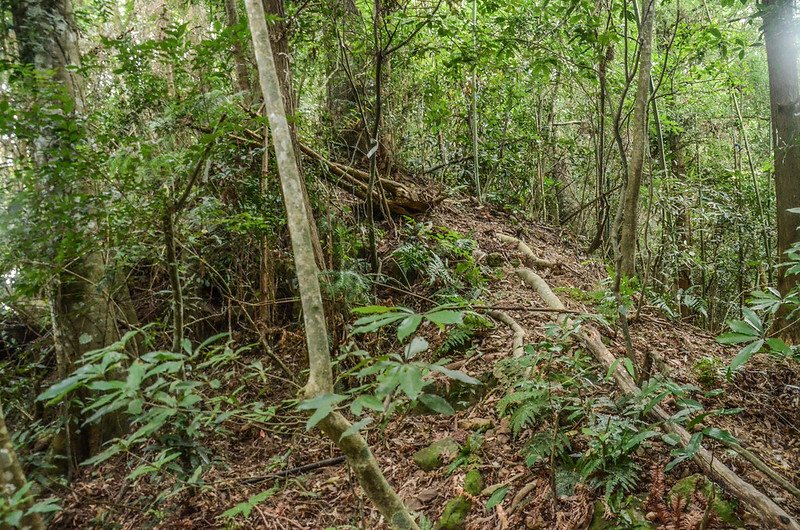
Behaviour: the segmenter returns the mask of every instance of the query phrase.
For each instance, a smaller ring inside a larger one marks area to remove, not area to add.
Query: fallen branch
[[[539,268],[559,269],[562,265],[560,263],[546,260],[537,257],[532,250],[527,244],[515,237],[500,233],[498,237],[503,243],[515,245],[518,251],[523,254],[526,264],[532,267]]]
[[[372,192],[373,200],[378,204],[383,204],[384,200],[378,189],[383,188],[387,196],[385,202],[390,212],[399,215],[413,215],[426,212],[442,201],[444,197],[429,201],[421,199],[415,191],[401,183],[385,177],[379,177],[380,186],[375,186]],[[331,173],[340,179],[327,179],[332,183],[352,193],[361,199],[365,200],[369,191],[369,174],[358,169],[335,162],[329,160],[303,143],[299,143],[300,150],[305,154],[321,163]]]
[[[326,467],[337,465],[345,462],[346,458],[344,455],[324,460],[264,475],[249,477],[237,480],[232,480],[232,482],[239,482],[243,484],[255,484],[270,480],[274,480],[308,472],[314,470]]]
[[[800,498],[800,490],[795,486],[786,478],[781,475],[752,452],[735,442],[722,440],[724,444],[746,460],[750,462],[753,466],[771,479],[777,484],[798,498]]]
[[[794,530],[800,530],[800,525],[784,510],[771,499],[736,474],[705,448],[701,446],[696,452],[693,459],[707,474],[715,478],[733,496],[755,509],[770,528]],[[594,328],[584,323],[577,332],[578,337],[601,364],[611,371],[616,382],[625,393],[634,396],[640,395],[640,390],[633,379],[603,343],[599,334]],[[563,309],[564,305],[543,279],[530,270],[524,269],[517,272],[521,278],[544,300],[547,305],[556,309]],[[684,446],[688,444],[692,436],[684,427],[673,422],[669,413],[659,406],[652,408],[651,414],[663,421],[662,428],[669,433],[676,435]],[[567,316],[561,315],[558,320],[569,325],[570,321]]]

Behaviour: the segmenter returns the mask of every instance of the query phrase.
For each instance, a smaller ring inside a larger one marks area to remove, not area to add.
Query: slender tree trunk
[[[628,178],[624,191],[622,217],[620,225],[619,244],[620,248],[619,265],[620,273],[624,276],[632,278],[635,274],[635,261],[637,234],[637,223],[640,189],[642,178],[645,154],[648,138],[648,108],[652,55],[652,38],[655,9],[655,0],[645,0],[643,7],[639,35],[640,50],[637,89],[634,106],[632,146],[628,169]]]
[[[58,274],[50,286],[50,299],[54,341],[60,377],[66,377],[75,367],[75,363],[85,352],[104,347],[119,338],[115,320],[115,305],[107,285],[109,279],[104,255],[97,248],[80,255],[71,255],[71,249],[64,249],[64,258],[57,264]],[[78,41],[71,0],[20,0],[12,5],[13,20],[21,61],[34,66],[39,71],[53,73],[53,81],[62,87],[66,95],[74,104],[74,112],[79,115],[85,112],[82,81],[77,68],[80,64]],[[103,443],[125,431],[122,416],[118,414],[108,414],[97,424],[82,426],[81,411],[72,405],[65,412],[67,419],[63,440],[54,442],[56,446],[63,447],[68,456],[69,469],[75,469],[77,463],[98,451]],[[51,163],[52,153],[59,152],[60,164],[69,163],[69,147],[57,131],[43,130],[33,146],[35,163],[42,168],[57,166]],[[62,182],[55,173],[46,188],[54,197],[67,193],[94,194],[93,190],[83,182]],[[58,233],[71,231],[74,227],[64,226]],[[54,241],[55,246],[61,245],[62,241]]]
[[[774,138],[774,158],[777,220],[778,262],[786,260],[786,251],[799,240],[800,215],[787,210],[800,207],[800,130],[800,84],[798,80],[798,65],[797,29],[793,0],[764,0],[764,33],[768,62],[772,131]],[[779,291],[784,296],[797,287],[800,279],[797,275],[787,275],[784,267],[778,270],[777,282]],[[800,339],[800,326],[780,318],[777,325],[784,337],[796,342]]]
[[[279,80],[282,99],[287,120],[289,124],[291,138],[298,168],[302,168],[300,161],[295,121],[296,109],[289,49],[289,31],[285,19],[285,13],[284,0],[262,0],[263,10],[274,18],[270,26],[270,41],[272,48],[272,54]],[[313,241],[315,255],[318,266],[324,270],[324,256],[305,181],[301,180],[303,191],[303,197],[306,204],[306,210],[313,235]]]
[[[691,259],[688,254],[692,244],[691,212],[688,197],[678,197],[678,209],[675,219],[675,228],[676,232],[678,261],[676,284],[679,291],[686,293],[692,285],[692,276]],[[683,183],[686,179],[686,164],[684,154],[684,146],[679,135],[673,132],[669,136],[670,149],[672,157],[672,172],[675,179]],[[690,316],[691,311],[680,298],[679,307],[681,316],[685,318]]]
[[[12,439],[6,424],[2,407],[0,402],[0,495],[9,498],[26,485],[27,481],[12,443]],[[44,529],[43,522],[38,512],[22,517],[20,528],[27,528],[37,530]],[[26,511],[31,508],[33,495],[30,491],[18,508]]]
[[[249,107],[253,103],[254,97],[254,93],[250,83],[249,70],[247,65],[244,47],[238,38],[234,37],[231,52],[235,67],[235,75],[237,86],[242,95],[245,105]],[[225,5],[226,21],[229,29],[234,29],[240,24],[236,0],[225,0]]]
[[[480,175],[479,150],[478,139],[478,117],[477,104],[478,98],[477,89],[477,52],[477,0],[473,0],[472,12],[473,51],[474,55],[471,76],[471,133],[472,139],[474,183],[476,196],[479,203],[482,201],[482,195]]]
[[[318,276],[319,272],[314,254],[313,233],[310,224],[299,171],[289,128],[281,98],[280,81],[273,58],[263,7],[259,0],[246,0],[246,2],[261,86],[271,130],[286,210],[303,312],[310,369],[305,391],[306,399],[333,393],[333,378],[324,310]],[[364,491],[393,528],[417,530],[417,526],[402,502],[382,474],[363,437],[358,432],[344,436],[351,424],[338,412],[333,412],[320,422],[320,427],[345,454]]]

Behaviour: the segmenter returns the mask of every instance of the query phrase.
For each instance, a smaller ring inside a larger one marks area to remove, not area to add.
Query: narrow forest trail
[[[492,386],[475,404],[448,417],[439,415],[395,415],[382,434],[367,433],[378,462],[409,507],[436,522],[448,500],[463,494],[468,466],[422,471],[413,462],[414,453],[436,441],[450,437],[464,448],[477,425],[484,428],[482,443],[471,452],[471,466],[480,470],[484,485],[482,495],[474,496],[465,527],[469,529],[508,528],[587,528],[594,517],[593,528],[606,528],[597,522],[602,515],[602,492],[574,483],[553,512],[550,505],[551,477],[547,463],[528,466],[521,451],[531,440],[535,427],[514,436],[508,420],[497,413],[502,391]],[[548,341],[547,329],[555,314],[534,310],[545,305],[515,273],[521,258],[516,249],[500,240],[499,234],[513,235],[526,242],[538,257],[561,265],[537,271],[572,311],[595,314],[585,294],[597,290],[606,273],[599,262],[585,258],[567,234],[550,227],[524,222],[467,201],[447,200],[425,220],[468,235],[477,241],[480,253],[502,257],[500,272],[487,288],[484,302],[507,313],[525,330],[525,345]],[[742,372],[723,385],[724,391],[715,397],[694,396],[707,410],[743,408],[738,415],[706,417],[703,426],[724,428],[796,485],[800,479],[800,407],[800,375],[792,366],[772,358],[757,356]],[[205,479],[212,489],[174,497],[176,515],[163,528],[202,528],[220,526],[219,513],[272,486],[272,482],[243,483],[244,478],[263,473],[269,463],[290,468],[337,457],[336,449],[315,432],[304,433],[301,424],[291,436],[243,426],[238,440],[232,435],[217,448],[229,466],[212,471]],[[377,513],[358,489],[354,477],[340,463],[290,477],[271,497],[254,507],[248,524],[255,528],[379,528]],[[694,368],[703,358],[723,368],[736,352],[717,344],[713,337],[688,324],[666,319],[645,305],[640,318],[631,324],[631,336],[636,352],[650,351],[675,383],[702,386]],[[148,516],[131,500],[139,494],[111,482],[87,478],[75,487],[72,502],[62,517],[66,527],[86,524],[87,508],[117,512],[112,518],[127,528],[141,528]],[[472,356],[456,360],[457,368],[477,378],[494,371],[498,361],[512,356],[512,331],[501,323],[477,337]],[[800,514],[799,500],[779,488],[741,458],[717,447],[713,455],[796,517]],[[637,451],[635,457],[642,471],[637,491],[646,498],[653,466],[663,468],[672,458],[669,445],[654,439],[648,448]],[[622,395],[611,379],[602,378],[581,391],[581,398],[608,404]],[[620,359],[625,354],[622,336],[610,328],[601,330],[608,348]],[[667,489],[678,479],[699,472],[694,463],[683,463],[666,477]],[[508,489],[503,502],[488,511],[484,506],[494,487]],[[763,528],[754,514],[739,509],[738,514],[747,527]],[[574,343],[562,352],[566,358],[580,345]],[[388,252],[396,241],[386,240],[382,251]]]

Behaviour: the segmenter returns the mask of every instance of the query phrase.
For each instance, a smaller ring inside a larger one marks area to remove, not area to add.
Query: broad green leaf
[[[749,323],[744,321],[734,320],[736,321],[729,321],[728,324],[732,331],[736,333],[745,335],[749,335],[754,338],[759,336],[758,330]]]
[[[419,401],[423,403],[427,407],[435,412],[448,416],[453,415],[455,412],[452,406],[443,398],[437,395],[424,393],[419,396]]]
[[[406,317],[407,315],[403,313],[394,313],[387,316],[383,315],[376,319],[369,317],[364,317],[369,319],[369,322],[360,323],[361,319],[355,323],[356,327],[351,332],[355,334],[361,334],[373,332],[380,328],[397,321]]]
[[[377,305],[371,305],[369,306],[353,308],[351,312],[355,314],[365,315],[386,313],[391,311],[395,311],[399,308]]]
[[[652,437],[660,435],[658,431],[647,430],[638,433],[626,442],[623,449],[627,452],[638,447],[642,442]]]
[[[768,338],[765,342],[772,352],[786,355],[791,353],[791,347],[782,340],[778,338]]]
[[[410,360],[416,357],[420,353],[427,350],[429,346],[428,341],[422,337],[416,336],[412,340],[406,347],[404,352],[406,360]]]
[[[625,356],[622,360],[623,364],[625,367],[630,376],[635,378],[636,376],[636,372],[633,363],[631,359]]]
[[[738,442],[727,430],[711,427],[702,430],[704,435],[717,440],[728,443],[734,444],[738,444]]]
[[[400,387],[407,397],[413,401],[417,399],[426,383],[423,379],[419,367],[413,365],[405,366],[400,375]]]
[[[494,491],[487,500],[485,505],[487,510],[491,510],[503,502],[509,490],[509,486],[502,486]]]
[[[424,314],[425,318],[442,328],[443,328],[447,325],[460,324],[463,322],[463,312],[450,310],[442,310]]]
[[[463,382],[467,384],[475,385],[479,385],[483,384],[478,380],[462,372],[454,370],[449,369],[443,366],[435,365],[430,367],[431,369],[440,373],[441,373],[451,379],[457,380]]]
[[[368,425],[373,421],[372,417],[366,416],[357,422],[352,424],[340,437],[340,441],[343,439],[356,433]]]
[[[144,364],[137,360],[129,368],[129,370],[126,385],[129,390],[139,390],[142,381],[145,375],[146,369]]]
[[[415,333],[422,320],[422,315],[415,314],[407,317],[400,323],[397,329],[397,337],[401,342],[414,333]]]
[[[728,368],[728,373],[729,375],[743,365],[756,353],[760,351],[765,341],[760,339],[744,347],[733,360]]]
[[[756,337],[752,335],[746,334],[735,333],[729,332],[730,333],[725,333],[717,337],[717,342],[728,345],[735,344],[741,344],[741,343],[753,341]]]
[[[742,306],[742,312],[743,316],[746,322],[752,326],[757,332],[759,335],[763,334],[763,325],[760,318],[756,314],[752,309],[746,306]]]
[[[383,413],[384,409],[382,401],[371,395],[360,395],[350,404],[351,412],[355,415],[361,415],[364,408]]]

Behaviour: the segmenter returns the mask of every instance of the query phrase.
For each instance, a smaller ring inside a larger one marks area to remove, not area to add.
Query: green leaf
[[[337,394],[326,394],[312,399],[304,401],[298,404],[297,408],[300,410],[314,410],[314,412],[308,420],[306,424],[306,431],[310,430],[331,413],[334,406],[343,401],[347,397]]]
[[[87,333],[82,333],[79,338],[79,342],[81,345],[85,345],[91,342],[93,338],[93,336]]]
[[[412,401],[417,399],[426,383],[423,379],[419,367],[412,365],[408,366],[405,366],[400,375],[400,388]]]
[[[738,344],[753,341],[755,337],[752,335],[737,333],[728,332],[730,333],[725,333],[717,337],[717,342],[721,344],[731,345],[732,344]]]
[[[738,444],[738,442],[728,431],[718,428],[710,427],[703,430],[704,435],[717,440],[728,443],[733,444]]]
[[[126,385],[128,389],[133,390],[139,390],[142,381],[145,375],[146,369],[144,364],[137,360],[129,367],[129,370]]]
[[[463,322],[463,312],[450,310],[441,310],[425,314],[425,318],[442,328],[443,328],[447,325],[460,324]]]
[[[128,414],[135,415],[141,414],[143,407],[143,399],[134,399],[129,402],[127,410]]]
[[[415,314],[408,317],[403,320],[399,325],[397,329],[397,336],[398,340],[403,341],[412,334],[415,333],[422,320],[422,315]]]
[[[627,441],[624,446],[624,451],[628,452],[636,448],[644,441],[652,437],[656,436],[660,434],[659,432],[650,430],[646,430],[638,433]]]
[[[352,331],[353,334],[361,334],[373,332],[380,328],[404,318],[408,315],[404,313],[395,313],[388,315],[382,315],[365,317],[356,321],[354,324],[355,326]]]
[[[742,306],[742,312],[746,322],[752,326],[756,330],[759,335],[763,334],[763,325],[760,318],[756,314],[752,309],[746,306]]]
[[[509,486],[503,486],[494,490],[494,491],[487,500],[485,505],[487,510],[491,510],[503,502],[509,490]]]
[[[627,371],[631,377],[636,377],[636,374],[635,369],[633,363],[631,359],[627,357],[625,357],[622,361]]]
[[[384,412],[383,402],[376,397],[371,395],[360,395],[351,404],[350,408],[352,413],[355,415],[361,415],[364,408],[379,412]]]
[[[791,353],[791,347],[782,340],[778,338],[768,338],[765,342],[772,352],[786,355]]]
[[[412,340],[405,349],[404,353],[406,360],[410,360],[420,353],[427,350],[429,346],[428,341],[422,337],[416,336]]]
[[[737,321],[729,321],[728,324],[732,331],[739,334],[748,335],[754,338],[759,336],[758,330],[749,323],[744,321],[735,320]]]
[[[760,339],[744,347],[733,360],[728,368],[728,375],[731,374],[743,365],[756,353],[760,351],[765,341]]]
[[[373,421],[372,417],[368,416],[363,418],[359,421],[351,425],[340,437],[340,441],[343,439],[356,433],[368,425]]]
[[[440,373],[441,373],[451,379],[457,380],[467,384],[474,385],[482,385],[481,381],[470,376],[462,372],[454,370],[449,369],[443,366],[437,365],[432,365],[431,369]]]
[[[424,393],[419,396],[419,401],[423,403],[427,407],[435,412],[448,416],[455,414],[453,407],[443,398],[437,395]]]
[[[50,405],[60,401],[68,394],[82,385],[85,379],[79,375],[76,374],[68,377],[50,387],[37,397],[37,401],[47,401],[47,404]]]

